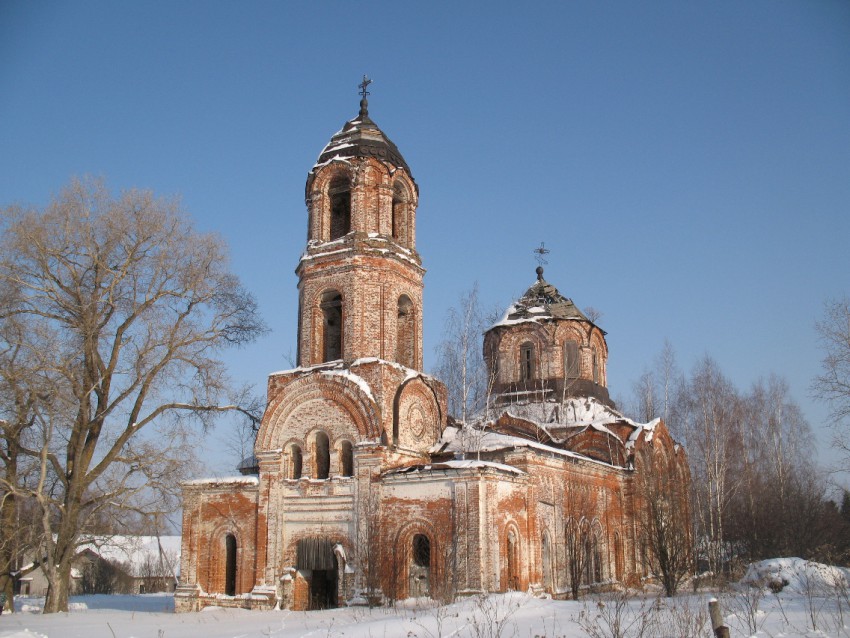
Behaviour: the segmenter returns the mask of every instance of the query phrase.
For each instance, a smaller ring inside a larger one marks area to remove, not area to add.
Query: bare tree
[[[822,372],[813,382],[812,389],[815,396],[827,401],[831,407],[835,435],[833,440],[834,446],[843,452],[847,468],[850,468],[850,297],[846,296],[826,303],[824,318],[816,326],[825,354],[822,364]]]
[[[228,270],[225,245],[218,236],[196,232],[178,202],[156,199],[150,192],[129,191],[114,199],[98,181],[73,181],[42,211],[10,207],[0,212],[0,297],[11,302],[0,311],[0,322],[16,322],[25,328],[11,345],[7,339],[1,347],[16,346],[43,359],[34,370],[51,377],[51,394],[39,401],[34,433],[20,452],[37,462],[38,475],[33,484],[15,486],[39,502],[49,587],[44,612],[67,610],[71,566],[82,532],[93,515],[107,507],[141,512],[173,506],[161,497],[171,495],[185,468],[187,417],[200,417],[202,424],[218,412],[240,409],[236,404],[222,404],[229,386],[219,355],[224,348],[250,342],[264,329],[253,299]],[[55,344],[49,352],[40,352],[40,344],[30,334]]]
[[[470,290],[461,295],[458,306],[448,310],[442,340],[437,347],[437,365],[434,373],[447,385],[449,413],[455,416],[463,423],[486,407],[492,388],[494,378],[488,374],[488,370],[482,350],[482,336],[485,330],[498,319],[498,312],[494,309],[484,313],[481,307],[477,282]]]
[[[582,584],[590,584],[592,579],[588,577],[594,559],[592,541],[593,543],[591,524],[597,512],[596,501],[591,488],[569,481],[564,483],[563,492],[563,501],[565,525],[565,555],[567,571],[572,596],[575,601],[579,599]]]
[[[725,533],[730,504],[738,486],[739,477],[734,474],[734,462],[741,447],[741,417],[738,393],[714,360],[707,356],[696,367],[685,385],[680,403],[681,425],[691,464],[694,508],[701,555],[710,570],[716,573],[724,566],[728,551]]]
[[[664,587],[666,596],[673,597],[684,580],[693,570],[693,545],[690,516],[686,505],[687,499],[685,483],[675,478],[676,473],[670,472],[666,461],[659,459],[647,459],[641,474],[644,502],[639,528],[641,544],[646,550],[646,556],[651,573]]]

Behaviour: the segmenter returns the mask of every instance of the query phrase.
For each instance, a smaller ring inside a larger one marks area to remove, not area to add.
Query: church
[[[238,476],[185,483],[180,580],[175,596],[176,611],[198,610],[206,606],[304,610],[356,604],[378,604],[422,595],[446,601],[458,596],[514,590],[565,597],[595,588],[638,585],[651,574],[650,514],[663,502],[681,537],[689,538],[689,471],[684,449],[673,440],[661,420],[638,424],[619,413],[607,393],[607,334],[538,272],[531,286],[484,335],[482,346],[490,380],[487,410],[461,424],[448,415],[445,384],[422,370],[423,263],[416,244],[417,184],[400,151],[369,116],[365,78],[359,112],[324,147],[306,179],[307,243],[296,269],[298,280],[297,368],[269,375],[267,405],[256,440],[254,456],[240,464]]]

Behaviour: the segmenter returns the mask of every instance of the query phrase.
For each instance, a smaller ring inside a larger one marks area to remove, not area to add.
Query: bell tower
[[[415,237],[418,188],[404,159],[397,148],[370,118],[367,99],[370,80],[363,76],[359,114],[331,138],[308,175],[305,191],[308,220],[307,246],[296,269],[299,281],[298,364],[305,367],[342,359],[345,365],[364,358],[374,358],[394,362],[415,370],[422,369],[422,297],[424,269],[416,249]]]

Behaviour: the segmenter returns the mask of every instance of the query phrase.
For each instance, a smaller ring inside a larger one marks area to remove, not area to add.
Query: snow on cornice
[[[182,485],[186,486],[207,485],[211,485],[220,484],[225,485],[229,484],[258,485],[260,479],[256,476],[233,476],[231,477],[215,477],[211,478],[195,479],[183,482]]]
[[[413,257],[414,251],[400,245],[388,237],[377,233],[368,233],[368,242],[356,241],[346,246],[349,234],[332,241],[324,242],[313,240],[308,241],[307,250],[301,255],[299,263],[307,262],[317,259],[347,253],[355,249],[367,254],[390,255],[415,266],[420,269],[422,264]],[[385,247],[369,244],[384,244]]]
[[[503,472],[518,475],[522,475],[527,473],[518,468],[505,464],[493,462],[468,459],[455,459],[446,461],[438,462],[422,465],[418,465],[392,469],[387,471],[384,475],[400,475],[447,470],[484,469],[494,469]]]
[[[421,371],[406,367],[396,362],[382,359],[377,357],[362,357],[353,361],[348,367],[352,369],[366,364],[377,363],[393,368],[405,373],[404,381],[414,378],[421,378],[433,381],[437,379],[433,376]],[[293,368],[270,373],[270,376],[274,376],[296,374],[300,374],[324,370],[328,371],[341,370],[345,369],[345,363],[341,360],[337,360],[330,362],[325,362],[309,366],[300,366]]]

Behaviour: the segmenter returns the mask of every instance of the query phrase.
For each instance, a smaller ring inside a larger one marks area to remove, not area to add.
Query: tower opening
[[[578,343],[574,341],[569,340],[564,342],[564,360],[565,378],[577,378],[580,372],[579,359]]]
[[[322,361],[327,362],[342,358],[342,325],[343,321],[342,306],[342,296],[336,291],[327,291],[322,296],[321,308],[323,317],[322,354]]]
[[[592,372],[593,382],[599,384],[599,368],[598,351],[595,346],[592,350]]]
[[[532,344],[527,342],[520,347],[520,376],[522,381],[528,381],[534,379],[534,348]]]
[[[407,295],[402,295],[398,301],[397,316],[396,361],[401,364],[409,368],[415,368],[415,351],[414,316],[413,303]]]
[[[408,206],[408,198],[404,188],[397,182],[394,186],[393,191],[392,210],[391,231],[393,239],[405,246],[407,245],[407,228]]]
[[[344,236],[350,232],[351,228],[351,199],[350,182],[348,178],[343,176],[339,176],[334,178],[329,187],[330,209],[330,234],[329,239],[332,241]]]

